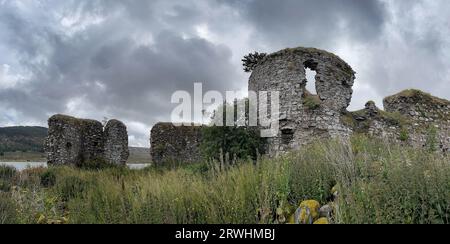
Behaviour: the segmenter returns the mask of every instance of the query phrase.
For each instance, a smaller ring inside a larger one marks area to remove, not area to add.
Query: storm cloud
[[[380,105],[382,98],[408,88],[418,88],[445,98],[450,98],[450,3],[444,0],[392,1],[324,0],[315,1],[297,0],[210,0],[132,1],[96,0],[62,1],[0,0],[0,125],[45,125],[48,117],[58,112],[101,120],[105,117],[122,119],[129,127],[131,145],[148,146],[148,132],[155,122],[169,120],[171,111],[175,105],[170,103],[170,96],[177,90],[192,90],[194,82],[202,82],[205,90],[246,90],[248,74],[242,72],[240,60],[243,55],[251,51],[273,52],[285,47],[308,46],[321,48],[336,53],[354,67],[358,74],[351,109],[361,108],[367,100],[374,100]]]

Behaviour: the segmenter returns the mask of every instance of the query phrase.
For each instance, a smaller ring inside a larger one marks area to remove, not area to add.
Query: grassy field
[[[35,152],[22,152],[4,152],[0,157],[0,162],[45,162],[47,161],[45,153]],[[130,154],[127,163],[132,164],[142,164],[151,163],[151,159],[149,149],[145,148],[131,147],[129,148]]]
[[[0,157],[0,162],[45,162],[46,160],[45,155],[44,153],[36,152],[4,152]]]
[[[112,168],[100,170],[83,170],[66,167],[28,170],[19,173],[7,168],[0,168],[0,223],[191,223],[195,224],[214,223],[287,223],[302,200],[315,199],[323,205],[332,201],[332,188],[337,189],[338,195],[333,204],[332,223],[422,223],[450,223],[450,158],[437,153],[394,145],[363,137],[354,137],[350,146],[334,141],[319,142],[304,149],[276,159],[261,159],[256,162],[241,162],[237,165],[206,163],[173,169],[149,168],[135,172],[124,168]]]

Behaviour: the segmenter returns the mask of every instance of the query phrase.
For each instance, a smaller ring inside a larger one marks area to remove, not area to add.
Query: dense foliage
[[[255,53],[250,53],[247,55],[242,59],[244,70],[246,72],[252,72],[263,58],[264,58],[268,55],[266,53],[262,53],[254,52]]]
[[[234,161],[241,159],[251,159],[256,160],[259,154],[265,153],[265,139],[260,137],[260,130],[256,127],[247,126],[249,105],[248,100],[241,101],[245,104],[245,116],[238,116],[237,101],[232,105],[229,104],[222,106],[216,110],[212,118],[212,123],[216,123],[214,126],[203,127],[201,149],[206,161],[207,160],[229,161],[227,159]],[[234,107],[232,111],[234,111],[234,126],[226,126],[227,116],[226,110],[232,107]],[[242,123],[246,126],[239,126],[239,120],[246,120]],[[218,119],[222,119],[221,125],[217,126]],[[221,113],[221,117],[216,116]]]

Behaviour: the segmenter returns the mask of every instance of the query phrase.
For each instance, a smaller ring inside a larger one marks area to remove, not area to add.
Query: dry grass
[[[22,223],[189,223],[197,224],[212,223],[234,223],[238,224],[263,223],[280,223],[301,200],[314,199],[325,205],[330,199],[330,190],[335,184],[339,186],[338,210],[333,220],[338,223],[450,223],[450,162],[449,157],[423,150],[417,150],[362,137],[354,137],[350,146],[336,141],[319,142],[280,158],[259,160],[256,164],[245,161],[221,171],[215,164],[169,170],[150,168],[138,171],[119,168],[90,171],[65,167],[47,169],[56,176],[55,184],[46,188],[37,183],[32,175],[40,177],[44,172],[26,172],[27,176],[18,178],[33,180],[29,185],[23,181],[17,182],[9,193],[5,193],[0,208],[2,216],[12,216],[7,220]],[[276,213],[282,208],[284,217]]]

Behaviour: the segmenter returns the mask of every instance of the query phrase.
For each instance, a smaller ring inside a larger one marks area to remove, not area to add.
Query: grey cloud
[[[341,36],[346,36],[351,39],[355,39],[363,41],[369,41],[377,38],[382,29],[385,22],[386,12],[385,5],[380,1],[338,0],[320,0],[316,1],[300,0],[286,0],[282,1],[262,0],[247,0],[245,1],[223,1],[221,2],[231,4],[241,9],[242,15],[256,27],[256,38],[262,38],[277,48],[288,46],[318,46],[324,48],[329,48],[336,44],[335,41]]]
[[[32,74],[26,85],[8,89],[0,89],[0,104],[21,112],[31,119],[45,121],[49,113],[63,113],[68,110],[68,104],[72,101],[82,100],[80,110],[93,109],[92,111],[80,111],[81,114],[88,114],[91,118],[102,119],[105,115],[129,121],[148,125],[148,129],[160,118],[170,119],[170,112],[174,105],[169,103],[172,93],[178,90],[193,90],[193,82],[203,82],[205,90],[221,90],[237,88],[241,86],[237,77],[239,70],[235,69],[231,61],[232,52],[227,46],[215,44],[195,36],[185,37],[173,30],[173,26],[165,30],[150,27],[163,23],[149,22],[148,26],[144,25],[150,18],[146,9],[151,9],[150,3],[139,5],[134,2],[118,2],[103,9],[100,1],[91,4],[82,1],[77,9],[85,9],[106,15],[116,12],[126,13],[135,18],[145,15],[145,19],[140,19],[142,26],[136,26],[136,19],[129,19],[125,16],[109,17],[100,24],[87,27],[87,29],[72,36],[67,36],[56,28],[57,20],[45,23],[33,23],[12,8],[8,11],[8,15],[1,18],[1,22],[8,30],[8,36],[12,38],[7,45],[11,48],[20,52],[21,66]],[[144,45],[133,39],[131,33],[149,31],[154,37],[150,46]],[[194,16],[197,10],[190,10],[185,7],[174,7],[175,11],[172,17],[189,15]],[[36,61],[34,57],[45,54],[45,62]],[[148,135],[134,135],[142,140]]]
[[[450,98],[450,90],[441,88],[450,85],[450,22],[448,14],[450,10],[450,6],[447,1],[408,1],[408,3],[401,1],[389,1],[390,17],[395,20],[390,22],[381,36],[381,41],[366,46],[366,65],[370,70],[365,71],[366,80],[361,81],[371,85],[381,96],[392,94],[404,89],[414,88],[421,89],[441,97]]]
[[[11,122],[15,117],[17,125],[31,121],[45,121],[50,113],[71,112],[101,120],[105,116],[114,117],[129,122],[131,134],[140,142],[147,142],[148,130],[157,120],[170,120],[169,113],[174,105],[170,103],[170,95],[177,90],[193,90],[193,82],[203,82],[205,90],[230,90],[245,87],[247,81],[241,70],[239,55],[248,51],[275,51],[285,47],[300,46],[313,46],[335,52],[350,63],[358,73],[357,84],[362,85],[356,89],[353,104],[359,109],[366,100],[379,98],[407,88],[416,87],[449,99],[450,59],[450,4],[446,1],[399,1],[321,0],[316,1],[296,0],[195,0],[150,1],[116,0],[76,0],[62,1],[51,0],[47,1],[32,1],[27,5],[17,5],[18,1],[4,1],[0,7],[0,52],[0,64],[10,64],[12,74],[24,74],[24,80],[15,87],[0,87],[0,107],[9,112],[0,112],[0,123]],[[213,39],[203,39],[197,32],[198,25],[206,25]],[[63,20],[73,24],[78,30],[62,25]]]

